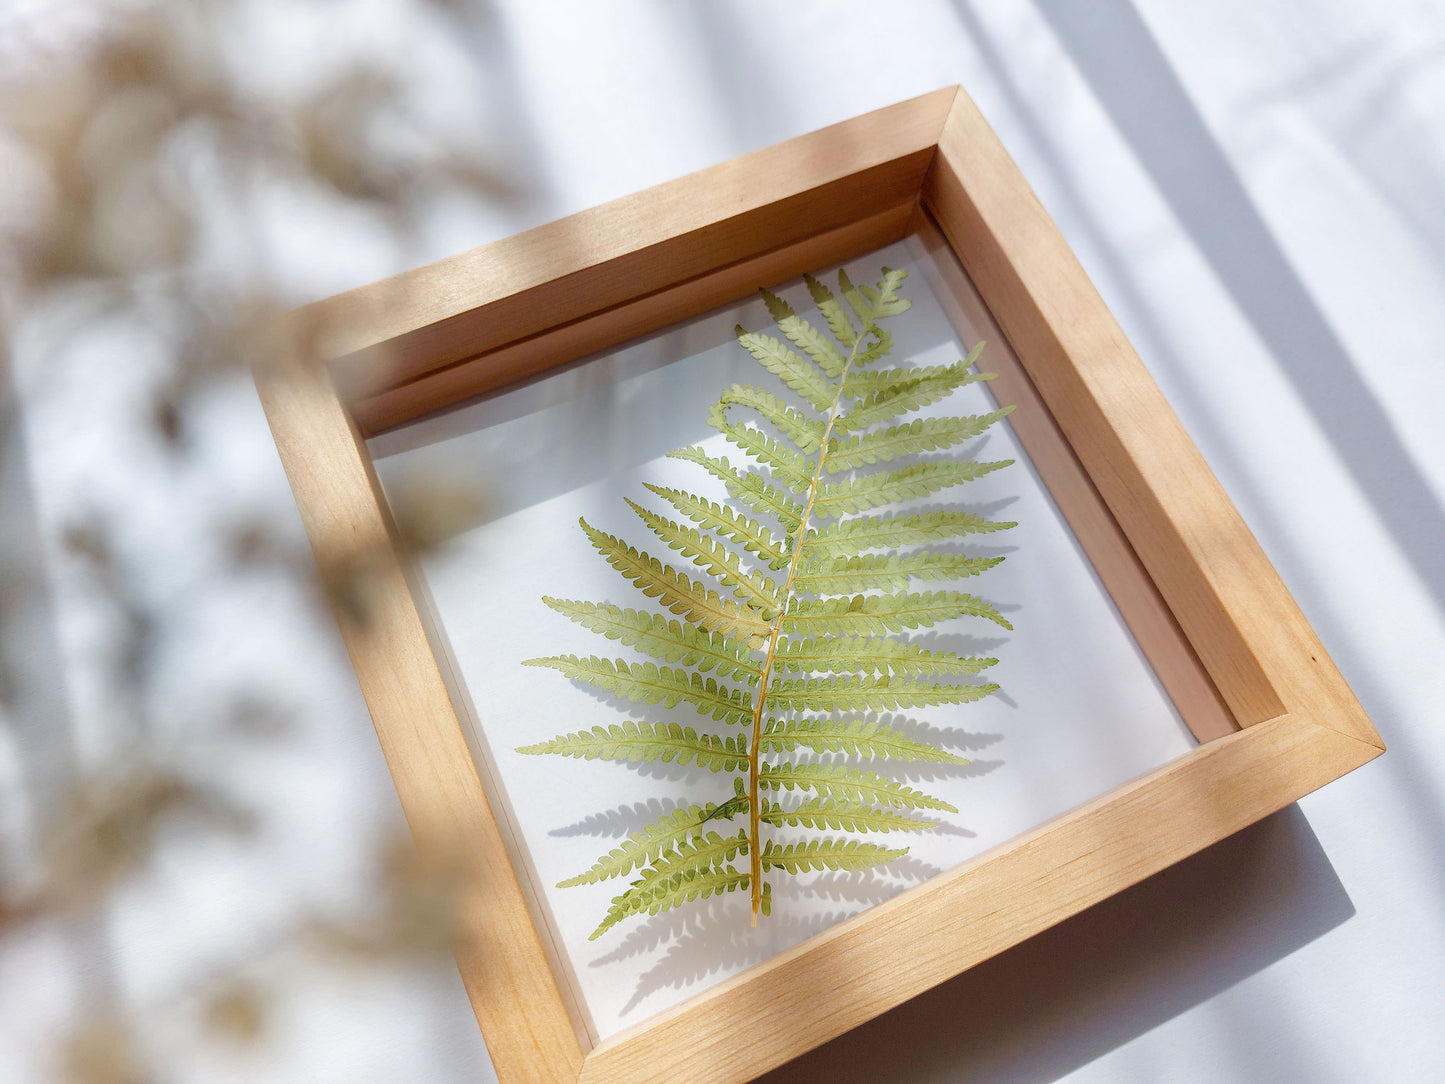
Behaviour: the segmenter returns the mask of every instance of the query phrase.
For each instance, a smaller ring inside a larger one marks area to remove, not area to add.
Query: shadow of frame
[[[761,1084],[873,1081],[908,1084],[965,1080],[982,1084],[1025,1084],[1055,1080],[1198,1005],[1310,943],[1352,917],[1355,909],[1299,807],[1293,805],[758,1079]]]

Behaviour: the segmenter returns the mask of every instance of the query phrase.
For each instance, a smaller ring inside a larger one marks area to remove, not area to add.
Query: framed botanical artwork
[[[457,958],[499,1078],[514,1081],[746,1081],[1249,824],[1380,754],[1377,734],[1028,186],[964,92],[949,87],[299,311],[256,375],[263,401],[417,846],[465,864]],[[487,495],[476,516],[425,549],[409,548],[392,508],[415,478],[463,478]]]

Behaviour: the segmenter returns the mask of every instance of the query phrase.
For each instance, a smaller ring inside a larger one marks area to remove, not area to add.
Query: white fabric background
[[[415,262],[460,250],[914,94],[959,82],[973,95],[1035,187],[1379,728],[1388,755],[1235,838],[775,1072],[780,1081],[1414,1081],[1445,1077],[1445,724],[1445,426],[1445,8],[1412,0],[1218,0],[1210,5],[1121,0],[959,3],[570,3],[506,0],[477,24],[492,63],[487,80],[468,82],[439,67],[437,96],[482,97],[529,195],[520,208],[490,216],[439,213]],[[245,622],[261,670],[289,658],[298,694],[330,720],[329,728],[266,763],[255,792],[285,811],[287,831],[262,835],[244,870],[317,895],[346,875],[359,838],[400,816],[344,656],[330,629],[287,626],[288,608],[252,589],[209,600],[196,635],[217,637]],[[456,978],[378,988],[309,990],[287,1040],[234,1079],[485,1079],[485,1054]],[[43,525],[61,522],[67,493],[105,457],[106,410],[126,403],[88,386],[26,421],[27,468]],[[115,925],[129,980],[140,990],[172,981],[186,959],[235,929],[205,922],[207,894],[255,891],[251,878],[203,866],[186,900]],[[287,516],[289,495],[248,386],[214,406],[249,457],[225,476],[155,487],[156,509],[128,502],[179,530],[218,490]],[[7,1078],[24,1079],[27,1032],[72,990],[56,950],[40,940],[1,960]],[[297,287],[317,297],[397,269],[394,257],[317,248],[287,233]],[[327,34],[383,51],[405,47],[373,2]],[[255,60],[284,72],[309,60],[280,51]],[[84,650],[75,628],[61,638],[65,660]],[[69,698],[84,717],[85,681],[72,677]],[[205,670],[178,668],[177,697]]]

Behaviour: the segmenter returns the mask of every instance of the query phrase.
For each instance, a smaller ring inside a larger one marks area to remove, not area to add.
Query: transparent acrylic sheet
[[[676,722],[732,737],[740,728],[706,719],[688,706],[625,705],[523,660],[561,654],[638,657],[546,607],[542,595],[655,609],[594,550],[578,526],[578,518],[684,568],[687,562],[656,540],[622,498],[673,513],[641,484],[660,483],[726,501],[726,491],[697,466],[665,458],[667,451],[689,444],[741,458],[705,421],[709,405],[733,382],[786,391],[735,343],[733,325],[765,331],[772,323],[760,300],[699,318],[458,410],[373,439],[370,445],[384,489],[416,475],[471,479],[488,493],[487,520],[425,556],[419,565],[478,733],[476,745],[491,762],[591,1032],[604,1039],[862,910],[1189,751],[1195,744],[1005,421],[956,451],[966,457],[1017,463],[915,505],[967,509],[1019,524],[1009,531],[963,539],[967,553],[1005,555],[1005,562],[969,581],[918,587],[968,590],[995,603],[1014,625],[1013,633],[978,618],[963,618],[907,635],[926,646],[999,658],[985,676],[1003,689],[975,703],[883,713],[912,734],[973,760],[967,768],[872,761],[865,765],[958,806],[935,831],[869,837],[910,851],[903,859],[862,873],[827,872],[775,879],[772,914],[752,930],[746,891],[623,922],[593,942],[587,938],[627,879],[564,889],[552,887],[673,807],[729,798],[731,776],[672,764],[632,765],[517,754],[515,748],[560,734],[633,719]],[[889,365],[953,363],[967,352],[928,286],[924,256],[900,243],[846,265],[854,281],[874,282],[884,265],[911,271],[902,291],[914,307],[888,324],[895,341]],[[973,414],[995,409],[987,383],[977,383],[926,409],[925,415]],[[821,326],[800,281],[779,291]],[[803,837],[804,829],[779,829],[773,838]],[[978,367],[989,370],[987,346]]]

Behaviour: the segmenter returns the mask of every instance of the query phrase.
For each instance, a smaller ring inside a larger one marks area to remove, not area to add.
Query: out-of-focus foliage
[[[312,295],[355,283],[344,240],[333,254],[325,230],[305,231],[315,217],[346,223],[391,257],[378,274],[415,261],[421,232],[440,199],[493,209],[515,202],[518,192],[478,139],[464,139],[419,103],[404,51],[298,49],[286,36],[297,25],[325,43],[355,19],[375,16],[377,4],[244,0],[78,0],[0,15],[0,395],[7,452],[18,448],[14,356],[29,350],[27,395],[43,396],[47,381],[64,381],[70,348],[132,328],[137,339],[114,338],[113,364],[134,369],[146,429],[165,471],[194,469],[194,452],[217,398],[250,391],[245,366],[270,340],[279,313]],[[381,890],[347,907],[297,915],[276,934],[261,981],[254,958],[206,966],[183,990],[140,1000],[109,972],[104,929],[112,900],[170,865],[172,851],[246,837],[257,817],[256,794],[234,794],[214,769],[218,734],[276,741],[293,727],[290,706],[261,687],[203,690],[183,732],[152,717],[164,683],[156,652],[170,618],[134,558],[115,507],[86,507],[83,497],[61,503],[50,549],[105,616],[91,646],[104,687],[106,739],[72,750],[62,718],[20,718],[19,678],[0,659],[0,728],[15,727],[61,751],[4,802],[27,826],[20,844],[0,843],[0,950],[39,927],[75,930],[82,989],[69,1028],[52,1043],[52,1067],[65,1080],[111,1083],[154,1080],[156,1039],[191,1017],[220,1049],[254,1045],[267,1034],[290,966],[370,967],[400,958],[433,959],[451,944],[458,868],[389,837],[376,842]],[[209,575],[253,576],[261,568],[294,581],[321,614],[338,599],[350,619],[366,621],[367,554],[339,582],[317,585],[309,553],[262,515],[220,518]],[[419,478],[399,496],[395,513],[401,538],[418,550],[444,541],[482,511],[484,495],[454,481]],[[477,4],[396,0],[392,16],[428,27],[436,40],[477,40],[489,23]],[[44,592],[43,563],[7,557],[0,635],[19,638],[23,591]],[[141,457],[140,446],[108,449],[107,455]],[[56,693],[50,704],[61,715],[67,698]],[[485,66],[485,49],[477,48],[469,63]]]

